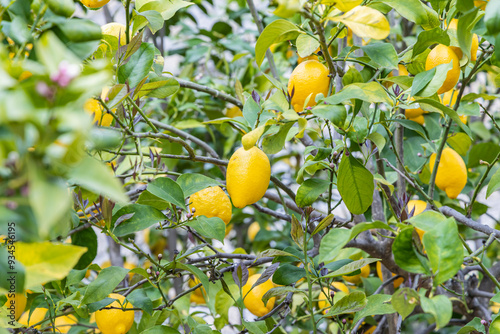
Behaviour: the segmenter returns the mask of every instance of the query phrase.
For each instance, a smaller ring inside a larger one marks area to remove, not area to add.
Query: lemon
[[[246,206],[257,202],[264,196],[269,184],[271,172],[271,168],[269,160],[266,154],[257,147],[253,147],[246,151],[242,146],[232,155],[229,161],[227,169],[226,182],[228,192],[235,207],[242,208]]]
[[[190,300],[192,303],[199,304],[206,304],[204,295],[206,295],[206,291],[205,290],[202,286],[191,293]],[[191,288],[195,286],[200,283],[199,279],[197,278],[193,278],[195,279],[189,279],[188,284],[190,288]]]
[[[398,64],[398,68],[399,76],[408,76],[409,74],[409,73],[404,65],[400,64]]]
[[[306,99],[310,96],[307,106],[310,107],[316,105],[315,99],[316,95],[321,93],[326,97],[328,93],[330,79],[328,70],[321,62],[314,60],[309,60],[301,63],[294,69],[289,79],[288,86],[288,92],[292,97],[291,104],[295,111],[299,112],[303,110]]]
[[[93,98],[91,98],[85,102],[84,106],[84,110],[89,114],[94,116],[92,123],[102,126],[110,126],[114,118],[111,114],[104,110],[99,101]],[[108,88],[104,88],[101,93],[101,98],[104,102],[108,94],[109,90]],[[110,110],[114,113],[117,110]]]
[[[382,282],[384,281],[382,271],[382,265],[380,261],[377,261],[376,266],[377,275]],[[404,278],[398,278],[393,282],[394,288],[398,288],[404,281]],[[393,274],[392,272],[392,276],[395,276],[394,272]]]
[[[427,207],[427,203],[421,200],[410,200],[407,205],[407,210],[409,214],[414,208],[414,211],[413,216],[415,216],[425,211]],[[415,229],[419,236],[420,240],[422,240],[423,234],[426,232],[418,228],[415,228]],[[377,266],[378,264],[380,262],[377,262]],[[378,266],[377,269],[378,271]]]
[[[132,326],[134,321],[134,311],[125,311],[118,309],[103,309],[95,312],[95,320],[96,318],[96,323],[100,331],[104,334],[124,334],[128,332]],[[117,294],[111,294],[107,297],[119,300],[112,303],[107,307],[120,307],[129,308],[133,306],[129,303],[125,301],[125,297],[121,295]]]
[[[22,293],[15,293],[13,297],[11,293],[7,294],[7,300],[4,305],[8,310],[7,310],[10,315],[11,308],[12,306],[14,311],[16,320],[20,318],[26,307],[27,300],[26,296]]]
[[[77,324],[78,321],[74,315],[64,315],[66,316],[61,316],[56,318],[54,322],[56,332],[59,333],[66,333],[70,330],[73,325]]]
[[[425,120],[423,116],[423,114],[424,114],[428,113],[422,109],[423,108],[417,107],[419,108],[405,109],[405,115],[407,119],[414,121],[422,125],[424,124]],[[414,101],[414,98],[410,98],[411,101]]]
[[[367,278],[370,274],[370,268],[369,264],[360,269],[361,271],[361,273],[353,276],[342,276],[345,281],[355,284],[359,284],[362,280],[361,279],[362,277]]]
[[[460,193],[467,183],[467,171],[466,166],[461,156],[457,152],[450,148],[444,148],[437,171],[435,183],[438,188],[446,192],[447,196],[452,199],[455,199]],[[430,158],[430,170],[433,171],[436,155],[434,152]]]
[[[488,0],[475,0],[474,2],[474,6],[479,8],[483,10],[485,10],[486,6],[488,2]]]
[[[232,208],[230,200],[224,191],[218,186],[210,187],[197,192],[190,197],[191,207],[195,209],[194,216],[205,216],[209,218],[218,217],[223,220],[226,225],[228,225],[231,219],[232,213]]]
[[[20,318],[18,321],[21,324],[27,327],[33,326],[34,325],[38,323],[44,319],[48,309],[44,308],[36,308],[32,313],[30,317],[29,315],[29,311],[24,313]],[[36,329],[40,329],[40,325],[33,327]]]
[[[244,304],[247,309],[253,314],[260,317],[268,313],[273,309],[275,302],[275,297],[268,300],[266,305],[262,300],[262,298],[266,292],[273,288],[274,288],[274,284],[269,280],[257,286],[250,291],[251,288],[256,281],[260,278],[261,274],[254,274],[248,278],[247,282],[242,288],[242,292],[244,299]]]
[[[108,35],[113,36],[117,38],[119,42],[119,46],[122,46],[126,44],[126,26],[120,23],[115,22],[111,22],[111,23],[106,24],[101,27],[101,31],[103,35]]]
[[[318,298],[318,308],[323,311],[321,312],[325,315],[327,314],[331,305],[329,295],[330,297],[330,288],[326,287],[324,287]],[[350,292],[347,286],[344,284],[340,282],[333,282],[331,285],[337,290],[341,291],[342,293],[349,294]]]
[[[236,106],[234,106],[226,110],[226,116],[230,118],[238,117],[242,117],[243,115],[243,114],[240,108]]]
[[[253,222],[249,227],[247,233],[248,237],[250,241],[253,241],[260,230],[260,224],[257,222]]]
[[[472,37],[471,52],[471,61],[476,61],[477,59],[477,53],[479,45],[479,41],[478,36],[474,33]],[[449,46],[456,54],[459,59],[463,58],[463,53],[460,47],[453,46]],[[456,31],[458,27],[458,20],[454,18],[450,22],[447,29],[451,29]]]
[[[88,8],[97,9],[102,7],[107,4],[110,0],[81,0],[81,3]]]
[[[448,72],[445,80],[442,85],[438,90],[437,93],[440,94],[444,93],[454,88],[458,81],[460,77],[460,69],[459,58],[451,48],[442,44],[438,44],[428,55],[426,60],[425,67],[426,71],[436,67],[437,66],[443,64],[447,64],[452,62],[452,68]]]

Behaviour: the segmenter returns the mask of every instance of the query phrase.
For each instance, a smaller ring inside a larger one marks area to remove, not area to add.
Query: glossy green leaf
[[[497,191],[500,187],[500,167],[493,175],[490,180],[488,184],[487,192],[486,194],[486,198],[488,198],[493,192]]]
[[[178,183],[171,179],[167,177],[163,177],[161,178],[157,178],[152,182],[148,184],[147,189],[149,192],[158,197],[181,208],[186,209],[185,202],[185,196],[181,188]]]
[[[333,305],[325,316],[326,317],[331,317],[337,315],[349,313],[357,312],[365,308],[367,301],[366,297],[364,293],[359,291],[354,291],[341,299]]]
[[[320,45],[319,41],[315,38],[307,34],[302,34],[297,37],[296,42],[297,51],[299,56],[302,57],[306,57],[311,55],[312,54],[318,49]]]
[[[348,100],[354,99],[358,99],[366,102],[375,103],[387,103],[392,105],[393,103],[382,86],[377,82],[372,81],[368,83],[356,83],[349,85],[344,88],[338,93],[326,98],[325,101],[331,104],[336,105]]]
[[[447,140],[447,143],[459,154],[463,156],[465,156],[471,146],[472,142],[471,138],[464,133],[458,132],[460,133],[455,133],[449,136]]]
[[[472,168],[480,166],[480,161],[485,161],[489,163],[492,163],[496,157],[500,152],[500,146],[492,142],[485,143],[480,143],[473,146],[472,147],[469,153],[469,158],[467,164],[467,168]]]
[[[295,201],[299,207],[304,207],[309,206],[315,202],[320,195],[327,191],[330,185],[330,181],[319,179],[308,179],[303,182],[298,189]]]
[[[347,113],[346,109],[344,105],[338,105],[322,104],[320,103],[311,110],[312,114],[316,116],[325,120],[329,120],[331,122],[336,126],[340,128],[343,128],[347,117]]]
[[[296,282],[306,276],[306,272],[304,268],[298,267],[292,264],[285,263],[281,265],[276,271],[273,276],[272,280],[274,284],[286,286]]]
[[[216,239],[222,242],[224,241],[225,233],[226,226],[222,219],[215,217],[208,218],[204,216],[199,216],[189,221],[186,225],[191,227],[203,236],[210,238]]]
[[[99,301],[103,299],[108,296],[125,277],[129,271],[129,270],[121,267],[113,266],[102,269],[99,273],[96,279],[90,283],[87,287],[83,298],[80,304],[81,306]]]
[[[201,174],[193,173],[185,173],[178,178],[176,182],[181,187],[185,197],[190,196],[195,193],[206,188],[216,186],[221,186],[221,183],[211,178]]]
[[[274,21],[267,25],[260,35],[257,41],[255,48],[255,58],[258,66],[260,67],[264,59],[266,52],[272,44],[278,43],[287,40],[292,40],[296,38],[301,32],[296,25],[286,20],[280,19]]]
[[[355,261],[354,261],[347,264],[327,275],[323,276],[323,278],[327,278],[343,276],[354,272],[371,263],[373,263],[378,261],[381,259],[371,258],[367,258]]]
[[[119,67],[118,72],[118,82],[124,84],[128,82],[130,87],[134,87],[145,78],[150,71],[152,67],[154,61],[154,57],[155,49],[154,45],[149,43],[142,43],[138,50],[130,56],[129,60],[126,64]]]
[[[467,125],[463,124],[455,110],[445,106],[439,102],[435,100],[428,98],[418,99],[417,102],[424,110],[434,112],[441,112],[448,116],[468,135],[472,138],[472,133]]]
[[[351,155],[344,155],[339,166],[337,182],[338,190],[348,209],[354,214],[362,214],[369,208],[372,203],[373,199],[374,184],[373,175],[355,158]]]
[[[424,235],[422,240],[428,256],[434,277],[433,282],[435,286],[445,282],[456,274],[461,267],[463,259],[463,247],[459,237],[457,224],[453,218],[448,218],[448,219],[438,224],[433,228],[427,231]]]
[[[453,310],[452,303],[445,295],[437,295],[432,298],[421,297],[420,302],[421,302],[421,306],[425,313],[429,313],[433,316],[436,323],[436,330],[444,327],[448,324],[451,319]]]
[[[418,0],[410,0],[406,1],[394,0],[378,0],[371,3],[374,4],[379,1],[395,9],[400,15],[408,20],[417,24],[418,25],[425,25],[429,23],[429,19],[426,11],[424,8],[425,5]]]
[[[433,29],[420,32],[417,37],[417,41],[414,46],[412,56],[414,59],[418,55],[424,51],[430,46],[436,43],[439,43],[445,45],[450,45],[450,38],[446,31],[442,30],[439,26]]]
[[[457,332],[457,334],[467,334],[472,332],[477,333],[477,332],[482,333],[486,333],[484,325],[482,323],[482,319],[477,317],[475,317]]]
[[[340,228],[334,228],[329,231],[322,239],[320,244],[319,253],[319,258],[321,262],[328,262],[334,259],[338,254],[338,253],[347,243],[351,234],[351,230]]]
[[[403,320],[411,314],[415,308],[419,303],[420,297],[416,291],[412,289],[407,287],[403,287],[394,293],[391,299],[391,303],[394,309],[401,315]]]
[[[386,43],[371,43],[360,48],[365,52],[365,54],[374,62],[381,67],[392,69],[398,68],[398,56],[392,44]]]
[[[75,233],[71,235],[71,243],[76,246],[86,247],[87,251],[81,256],[78,262],[75,266],[74,269],[80,270],[85,268],[92,263],[95,258],[97,254],[97,236],[92,228],[86,228]]]
[[[366,307],[360,311],[356,313],[352,323],[356,324],[361,318],[368,316],[391,314],[396,312],[394,308],[390,303],[392,295],[380,294],[372,295],[367,297]]]
[[[113,232],[116,236],[124,236],[128,234],[140,231],[166,219],[166,216],[159,210],[149,206],[137,204],[132,204],[123,207],[114,214],[112,220],[112,226],[115,226]],[[129,218],[123,221],[117,226],[114,225],[121,217],[127,217]]]
[[[392,250],[396,264],[404,270],[414,273],[422,273],[429,274],[427,267],[429,266],[424,262],[428,261],[422,256],[418,256],[417,253],[418,252],[413,244],[413,227],[407,227],[409,228],[402,229],[396,237],[392,246]]]

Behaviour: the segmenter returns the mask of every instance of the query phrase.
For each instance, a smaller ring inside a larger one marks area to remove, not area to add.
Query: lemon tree
[[[217,1],[19,0],[0,2],[0,334],[38,332],[126,334],[227,333],[500,333],[500,253],[498,224],[500,220],[500,117],[498,97],[500,84],[500,1],[418,0]]]

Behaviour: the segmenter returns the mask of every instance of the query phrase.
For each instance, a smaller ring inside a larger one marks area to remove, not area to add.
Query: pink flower
[[[80,67],[75,64],[71,64],[66,61],[62,61],[59,65],[57,72],[51,74],[50,79],[55,83],[61,87],[67,87],[72,80],[79,75],[80,71]]]

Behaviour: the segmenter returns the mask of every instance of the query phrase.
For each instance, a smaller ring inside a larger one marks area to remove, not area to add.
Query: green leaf
[[[327,278],[343,276],[354,272],[371,263],[373,263],[378,261],[381,259],[371,258],[365,258],[367,259],[363,259],[351,262],[332,272],[322,277],[323,278]]]
[[[304,245],[303,243],[304,241],[304,231],[302,225],[299,220],[294,216],[296,215],[292,215],[291,228],[291,234],[292,238],[294,241],[299,247],[299,248],[303,249]]]
[[[92,263],[95,258],[97,254],[97,236],[95,232],[92,228],[86,228],[71,235],[71,243],[76,246],[87,247],[87,251],[81,256],[78,262],[75,266],[74,269],[80,270],[85,268]]]
[[[305,295],[306,295],[306,291],[297,288],[284,286],[286,287],[278,287],[272,288],[265,293],[262,298],[263,303],[266,305],[269,300],[269,299],[287,294],[291,292],[296,293],[301,293]]]
[[[262,141],[262,145],[263,151],[267,154],[274,154],[278,153],[282,150],[284,146],[290,129],[291,129],[295,122],[289,122],[279,126],[279,131],[275,134],[267,136],[265,133]]]
[[[458,19],[457,30],[457,35],[458,41],[460,48],[465,55],[470,59],[471,57],[471,50],[473,34],[473,30],[477,22],[485,15],[484,12],[480,12],[478,7],[473,10],[468,12],[463,15]]]
[[[203,236],[210,238],[216,239],[222,242],[224,241],[226,225],[220,218],[216,217],[208,218],[204,216],[199,216],[194,219],[189,221],[186,225],[191,227]]]
[[[120,237],[132,233],[140,231],[166,219],[167,217],[159,210],[152,207],[138,204],[132,204],[123,207],[113,215],[112,224],[111,226],[115,226],[113,232],[115,235]],[[122,222],[117,226],[114,225],[120,217],[133,214],[130,218]]]
[[[323,100],[329,103],[335,105],[339,104],[347,100],[354,99],[358,99],[366,102],[375,103],[386,103],[393,106],[393,101],[389,97],[383,87],[377,82],[372,81],[368,83],[354,83],[347,86],[338,93],[331,96]]]
[[[297,26],[289,21],[283,19],[279,19],[272,22],[267,26],[265,28],[260,35],[256,43],[255,50],[255,57],[257,65],[260,67],[264,59],[266,52],[271,45],[277,43],[288,40],[293,40],[301,33]]]
[[[421,125],[416,122],[406,119],[389,119],[386,121],[396,122],[400,124],[404,127],[408,129],[412,130],[416,132],[425,139],[428,139],[427,135],[424,129]]]
[[[0,294],[7,294],[11,289],[11,285],[9,280],[11,275],[14,275],[15,281],[15,292],[25,292],[25,283],[26,275],[24,267],[18,260],[14,264],[8,260],[10,255],[7,247],[0,247]],[[15,274],[8,274],[14,270],[15,270]]]
[[[407,221],[416,227],[424,231],[427,231],[433,228],[437,225],[443,223],[447,219],[442,213],[434,211],[428,210],[422,213],[412,217]]]
[[[185,197],[188,197],[197,192],[206,188],[216,186],[221,186],[221,183],[211,178],[201,174],[191,173],[187,173],[180,176],[177,180],[177,184],[181,187]]]
[[[309,56],[315,52],[320,46],[320,45],[319,41],[315,38],[307,34],[301,34],[297,37],[296,41],[296,45],[298,54],[301,57],[305,57]]]
[[[181,208],[186,209],[185,202],[185,196],[179,184],[173,180],[167,177],[163,177],[161,178],[157,178],[152,182],[148,184],[147,189],[150,193],[160,198]]]
[[[161,211],[168,207],[169,203],[166,201],[150,193],[149,191],[145,190],[140,195],[136,202],[136,204],[140,204],[153,207]]]
[[[485,161],[489,163],[492,163],[496,157],[500,152],[500,146],[492,142],[488,142],[486,143],[481,143],[474,145],[470,151],[468,160],[467,165],[468,168],[472,168],[480,166],[480,160]]]
[[[329,120],[331,122],[336,126],[340,128],[343,128],[347,117],[347,113],[346,109],[344,105],[318,104],[311,110],[312,114],[325,120]]]
[[[99,301],[107,297],[126,276],[128,274],[129,270],[121,267],[113,266],[105,268],[99,272],[97,278],[88,285],[83,298],[79,306],[81,306]]]
[[[145,289],[137,289],[131,292],[127,297],[127,300],[130,301],[133,306],[141,309],[151,315],[153,312],[153,304],[151,300],[148,296],[145,291]]]
[[[324,317],[331,317],[337,315],[349,313],[357,312],[365,308],[367,301],[366,297],[364,293],[359,291],[354,291],[341,299],[332,306],[328,312]]]
[[[412,83],[411,95],[414,96],[420,92],[427,86],[434,76],[436,71],[434,67],[433,69],[426,71],[421,72],[416,75]]]
[[[337,184],[338,190],[348,209],[354,214],[362,214],[369,208],[373,200],[374,182],[373,175],[355,158],[351,155],[344,155],[339,166]]]
[[[93,158],[87,157],[82,160],[77,166],[71,168],[69,175],[70,179],[68,183],[78,185],[97,194],[103,195],[115,202],[124,203],[128,202],[129,200],[125,194],[121,183],[113,174],[110,168]]]
[[[438,27],[435,28],[430,30],[423,31],[418,34],[417,41],[414,46],[412,56],[414,59],[418,55],[426,50],[430,46],[436,43],[439,43],[445,45],[450,45],[450,38],[447,32]]]
[[[372,2],[372,4],[379,2],[386,4],[395,9],[400,15],[408,20],[417,24],[418,25],[425,25],[429,23],[429,19],[426,11],[423,4],[418,0],[410,0],[406,1],[396,0],[381,0]]]
[[[102,37],[101,29],[99,25],[89,20],[85,19],[73,18],[68,19],[59,21],[55,24],[63,31],[65,36],[71,41],[77,43],[87,42],[91,41],[100,40]]]
[[[459,132],[451,135],[448,137],[447,142],[457,153],[463,156],[465,156],[471,146],[472,142],[471,138],[464,133]]]
[[[357,323],[361,318],[368,316],[391,314],[396,312],[393,306],[389,303],[391,299],[392,295],[380,294],[375,295],[370,295],[367,299],[366,307],[355,314],[355,316],[353,320],[353,324]]]
[[[424,97],[428,97],[432,96],[437,93],[437,92],[444,82],[446,80],[448,71],[452,69],[452,62],[445,64],[441,64],[426,72],[430,72],[433,73],[433,77],[427,84],[424,88],[417,93],[413,94],[413,88],[412,91],[412,95]],[[417,79],[418,73],[414,80],[414,84]]]
[[[396,264],[404,270],[414,273],[423,273],[427,274],[429,273],[427,269],[428,265],[423,263],[427,261],[425,258],[417,256],[417,251],[414,246],[412,241],[413,235],[413,227],[409,227],[402,230],[396,237],[392,246],[392,250]]]
[[[473,332],[485,333],[485,328],[481,321],[482,319],[475,317],[474,319],[469,322],[456,333],[459,334],[467,334]]]
[[[168,20],[174,16],[176,12],[183,8],[187,7],[192,5],[193,3],[180,0],[159,1],[151,0],[137,0],[136,3],[136,9],[140,12],[142,12],[150,10],[154,10],[160,12],[164,21]]]
[[[464,124],[463,124],[455,110],[445,106],[439,102],[429,98],[422,99],[418,99],[417,102],[424,110],[434,112],[442,112],[446,115],[450,117],[464,132],[472,138],[472,134],[469,128]]]
[[[299,207],[304,207],[312,205],[317,199],[320,195],[327,191],[330,185],[330,181],[319,179],[308,179],[303,182],[298,189],[295,201]]]
[[[371,43],[360,48],[365,52],[365,54],[370,57],[372,61],[379,65],[381,67],[392,69],[398,69],[398,56],[392,44],[386,43]]]
[[[311,236],[312,236],[318,233],[329,226],[333,220],[334,219],[334,215],[332,214],[330,214],[327,216],[319,223],[311,234]]]
[[[291,264],[285,263],[278,268],[274,274],[272,280],[274,284],[286,286],[296,282],[306,276],[306,272],[304,268],[300,268],[296,266]]]
[[[426,250],[434,276],[433,282],[435,287],[451,278],[460,270],[463,259],[463,247],[459,237],[457,224],[453,218],[450,218],[437,224],[433,229],[427,230],[422,239],[423,243]]]
[[[351,234],[350,230],[342,228],[334,228],[329,231],[326,235],[324,235],[321,241],[319,251],[319,262],[328,262],[334,259],[338,254],[338,253],[347,243]]]
[[[38,227],[38,233],[43,239],[47,239],[55,228],[59,232],[58,228],[61,228],[60,222],[69,211],[72,203],[67,186],[62,179],[50,177],[44,174],[42,168],[33,163],[28,165],[28,173],[30,182],[29,187],[29,193],[28,197],[36,222],[35,228]]]
[[[494,192],[498,190],[500,187],[500,167],[493,175],[490,180],[488,186],[487,190],[486,197],[487,198]]]
[[[25,289],[35,288],[41,284],[55,280],[60,280],[66,277],[69,272],[76,264],[82,255],[87,251],[86,247],[77,246],[65,244],[56,244],[49,242],[26,243],[22,242],[15,242],[16,250],[16,260],[24,266],[26,277]]]
[[[452,302],[444,295],[437,295],[430,299],[426,297],[422,296],[420,300],[421,306],[425,313],[432,314],[436,323],[436,330],[444,327],[448,324],[451,319],[452,315]]]
[[[180,86],[178,82],[174,78],[163,77],[159,78],[153,78],[155,79],[150,78],[150,82],[147,83],[141,86],[141,89],[137,93],[137,97],[141,98],[146,96],[153,98],[158,98],[162,99],[172,95],[177,92]]]
[[[285,251],[276,249],[267,249],[259,254],[258,257],[259,258],[270,257],[295,257],[298,261],[300,258],[295,255]]]
[[[119,83],[125,84],[127,81],[131,88],[137,86],[147,75],[150,71],[152,67],[154,61],[154,57],[155,49],[154,45],[150,43],[142,43],[138,50],[130,56],[129,60],[126,64],[119,67],[118,70],[118,79]]]
[[[379,221],[374,221],[376,222],[368,222],[356,224],[351,230],[351,235],[350,233],[349,241],[353,239],[361,233],[368,230],[375,229],[383,229],[391,231],[392,229],[389,225],[383,222]]]
[[[156,326],[149,328],[141,332],[141,334],[180,334],[180,332],[174,328],[162,325],[156,325]],[[131,303],[135,306],[137,305],[131,300]]]
[[[137,14],[134,19],[133,24],[134,22],[134,31],[137,31],[147,25],[153,34],[160,30],[164,24],[164,20],[162,16],[158,11],[154,10],[146,10],[141,12],[137,12]]]
[[[394,293],[391,299],[391,303],[394,309],[401,315],[403,320],[410,315],[418,304],[420,299],[420,297],[416,291],[410,288],[405,287],[400,289]]]

